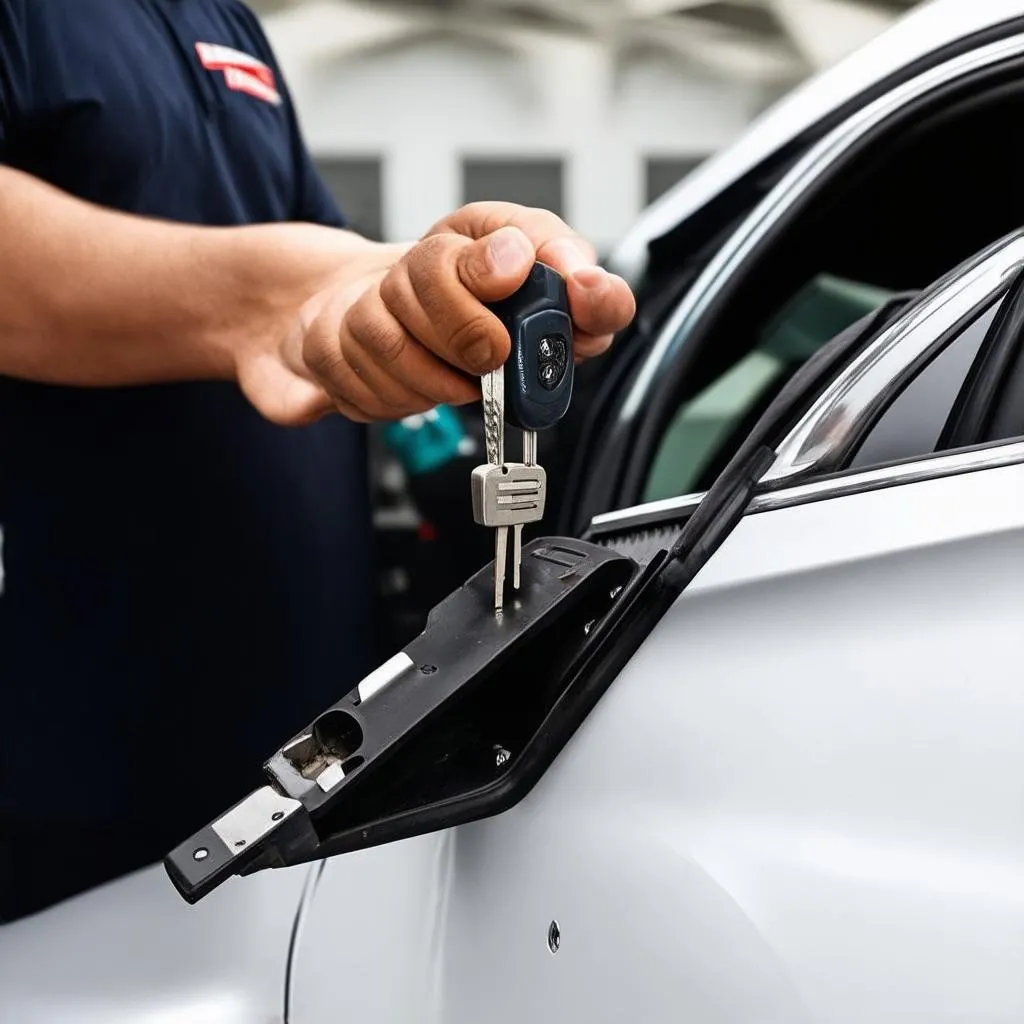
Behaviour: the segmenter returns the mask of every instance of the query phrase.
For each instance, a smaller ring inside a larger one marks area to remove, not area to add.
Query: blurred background
[[[903,0],[302,0],[251,0],[279,57],[310,148],[329,187],[361,233],[380,240],[412,240],[450,210],[475,199],[500,199],[552,209],[607,253],[645,208],[712,153],[733,141],[753,119],[792,87],[872,39],[914,4]],[[483,460],[478,407],[437,412],[372,431],[379,574],[378,595],[384,609],[381,651],[391,653],[422,629],[424,611],[490,559],[491,538],[471,520],[468,477],[472,466]]]
[[[449,210],[474,199],[504,199],[553,209],[606,252],[645,207],[704,158],[736,137],[759,112],[798,82],[866,42],[914,3],[902,0],[456,0],[252,0],[283,66],[309,143],[330,186],[365,235],[392,240],[413,239]]]

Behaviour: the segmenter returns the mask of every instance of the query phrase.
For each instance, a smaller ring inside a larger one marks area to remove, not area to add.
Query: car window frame
[[[837,369],[805,413],[776,448],[776,460],[761,480],[750,511],[755,512],[866,490],[1024,461],[1024,437],[1009,437],[920,454],[869,467],[851,468],[845,463],[867,431],[903,390],[950,344],[996,302],[1002,302],[1015,279],[1024,278],[1024,228],[1001,239],[944,276],[913,301],[884,328],[871,337],[856,358]],[[685,520],[703,498],[703,492],[637,505],[593,517],[585,536],[593,540],[622,531],[666,525]],[[868,380],[856,418],[849,421],[846,436],[830,438],[831,443],[808,458],[808,442],[819,436],[848,393],[852,382]],[[1014,370],[1024,379],[1024,361],[1021,357]],[[989,355],[983,343],[975,362]]]
[[[779,446],[776,461],[761,482],[772,487],[843,470],[865,436],[896,397],[992,303],[1001,300],[1024,265],[1024,228],[993,243],[936,282],[825,388]]]
[[[1017,32],[972,48],[924,70],[848,116],[798,158],[756,206],[731,231],[671,313],[665,318],[610,409],[605,409],[599,448],[607,455],[599,469],[575,475],[581,485],[562,521],[575,523],[573,531],[585,525],[593,508],[630,502],[642,492],[649,454],[657,447],[659,415],[671,416],[669,394],[703,346],[704,334],[720,309],[766,248],[797,219],[804,208],[863,147],[871,144],[919,108],[936,103],[945,93],[955,94],[994,74],[1000,74],[1024,57],[1024,33]]]
[[[977,373],[977,367],[985,359],[986,343],[999,319],[999,314],[1006,297],[995,299],[951,337],[947,343],[887,402],[845,462],[844,469],[867,469],[890,464],[907,459],[916,459],[935,452],[963,447],[981,439],[975,436],[956,444],[944,444],[950,421],[955,416],[967,382]],[[912,435],[925,417],[930,417],[928,428],[934,435],[934,440],[920,443],[931,447],[914,447],[920,441]],[[910,418],[917,421],[907,432],[907,423],[897,418],[904,415],[911,404],[916,409]],[[950,363],[957,367],[945,380],[936,376],[936,371]],[[878,448],[902,449],[902,454],[880,453]],[[964,361],[961,343],[966,344],[966,365],[958,366],[956,360]],[[952,384],[953,394],[942,395],[942,390]],[[916,410],[923,406],[923,415]]]

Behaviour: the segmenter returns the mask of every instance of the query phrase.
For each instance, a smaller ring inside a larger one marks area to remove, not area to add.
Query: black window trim
[[[940,448],[951,449],[995,439],[990,434],[998,414],[1000,402],[1005,396],[1005,384],[1016,363],[1020,340],[1024,333],[1024,269],[1012,281],[995,320],[990,327],[981,349],[963,385],[939,440]]]
[[[813,502],[982,471],[1024,464],[1024,435],[995,442],[985,442],[953,450],[930,453],[864,469],[840,471],[805,481],[795,482],[779,489],[761,489],[754,498],[746,514],[780,510]],[[681,523],[693,512],[705,497],[705,491],[657,501],[598,515],[593,518],[584,539],[593,540],[641,528],[653,528]]]

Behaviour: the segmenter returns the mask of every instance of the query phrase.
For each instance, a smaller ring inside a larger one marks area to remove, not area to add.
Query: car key
[[[477,523],[495,529],[494,588],[494,602],[496,611],[502,607],[504,583],[506,572],[508,525],[498,522],[494,514],[489,515],[484,495],[486,479],[493,473],[500,474],[504,464],[504,429],[505,423],[504,378],[503,369],[499,368],[481,376],[482,403],[487,464],[474,470],[471,479],[474,519]],[[497,495],[489,495],[496,510]]]
[[[520,589],[523,526],[542,519],[546,495],[546,475],[537,458],[537,432],[554,426],[565,414],[571,400],[573,380],[572,327],[565,282],[556,271],[538,261],[526,282],[510,298],[489,306],[507,328],[512,346],[504,367],[481,378],[488,464],[475,469],[472,475],[474,521],[496,529],[495,562],[495,609],[502,609],[508,554],[508,528],[513,529],[513,588]],[[506,421],[523,431],[523,456],[521,464],[504,462],[504,429]]]
[[[513,586],[517,590],[520,586],[521,538],[523,525],[541,520],[543,515],[546,495],[546,475],[544,469],[534,462],[526,462],[521,463],[491,463],[475,468],[471,478],[474,516],[475,521],[496,530],[494,585],[494,605],[496,611],[502,609],[508,557],[508,531],[510,527],[514,530],[513,565]]]
[[[538,521],[543,515],[546,492],[546,476],[542,467],[537,466],[535,456],[528,458],[524,433],[524,463],[507,463],[504,459],[505,406],[504,401],[504,370],[500,368],[482,376],[482,386],[486,450],[488,463],[474,469],[471,479],[474,518],[476,523],[495,529],[494,607],[496,611],[502,609],[508,557],[508,531],[511,526],[515,532],[514,588],[518,590],[520,583],[521,533],[524,523]]]

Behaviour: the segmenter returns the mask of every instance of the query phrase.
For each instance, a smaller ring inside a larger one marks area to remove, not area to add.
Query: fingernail
[[[472,369],[482,373],[491,370],[493,366],[492,346],[487,340],[480,340],[468,347],[464,353],[466,364]]]
[[[588,266],[580,270],[573,275],[576,281],[584,287],[588,289],[596,290],[606,285],[610,279],[610,275],[603,268],[595,266]]]
[[[550,243],[549,250],[553,255],[558,268],[563,274],[570,275],[581,269],[593,266],[593,260],[584,248],[570,239],[559,239]]]
[[[489,241],[489,251],[493,268],[500,275],[514,275],[521,271],[528,260],[532,261],[534,254],[529,243],[519,230],[512,228],[503,228],[493,233]]]

